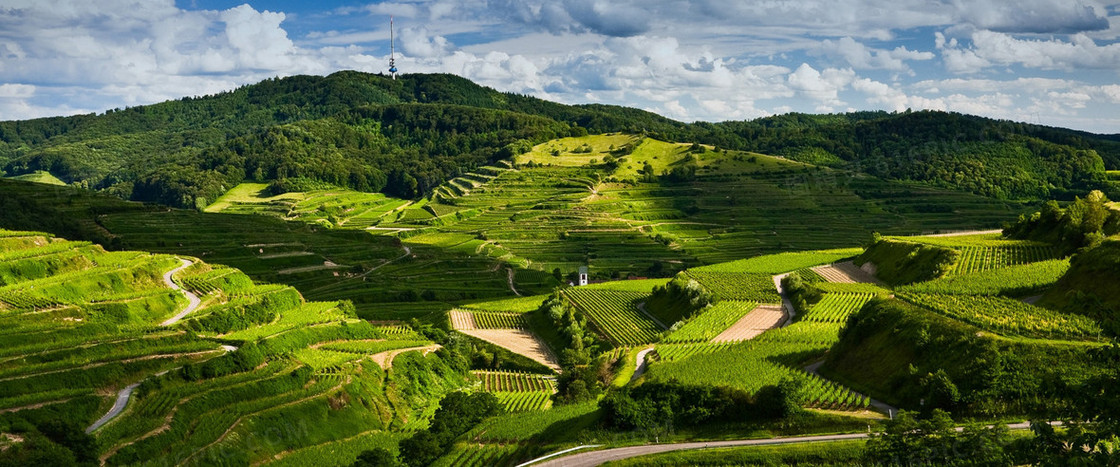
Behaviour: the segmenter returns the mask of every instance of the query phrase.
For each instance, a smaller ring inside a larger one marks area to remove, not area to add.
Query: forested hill
[[[531,145],[562,136],[620,131],[646,134],[658,139],[693,142],[777,154],[802,161],[863,171],[885,178],[912,180],[1004,198],[1040,198],[1105,186],[1105,166],[1120,167],[1120,143],[1098,135],[938,112],[899,113],[872,112],[817,116],[792,114],[746,122],[685,124],[637,109],[603,105],[568,106],[482,87],[460,77],[444,74],[406,75],[394,81],[385,76],[348,71],[323,77],[299,76],[270,80],[212,96],[194,97],[92,115],[0,122],[0,170],[12,176],[44,169],[66,182],[101,190],[126,198],[184,207],[203,206],[242,180],[309,180],[410,198],[425,194],[444,181],[479,166],[528,150]]]
[[[828,115],[788,114],[749,121],[694,125],[711,131],[696,137],[709,143],[783,156],[804,162],[849,168],[885,178],[920,181],[943,187],[960,189],[998,198],[1072,198],[1072,194],[1083,194],[1092,186],[1105,186],[1105,169],[1120,169],[1120,135],[1097,135],[1071,130],[937,111],[906,112],[902,113],[868,112]]]

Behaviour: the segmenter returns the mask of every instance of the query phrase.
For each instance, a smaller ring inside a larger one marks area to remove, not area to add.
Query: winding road
[[[134,383],[123,388],[118,394],[117,398],[112,407],[108,412],[84,431],[88,434],[93,432],[113,419],[123,411],[127,404],[133,392],[141,383]]]
[[[200,306],[201,302],[200,298],[195,294],[182,288],[172,280],[172,276],[176,273],[192,265],[194,262],[180,258],[181,266],[168,272],[163,275],[163,280],[167,286],[182,293],[188,300],[188,305],[184,310],[161,324],[161,326],[169,326],[175,324],[184,317],[194,311]]]
[[[646,359],[647,355],[655,350],[655,348],[651,346],[639,352],[636,357],[636,364],[635,371],[630,380],[632,382],[636,380],[647,370],[648,366]]]
[[[163,281],[169,287],[182,293],[188,300],[188,305],[184,310],[161,324],[161,326],[169,326],[174,324],[197,309],[201,304],[201,300],[197,295],[178,286],[172,279],[174,274],[194,264],[192,261],[180,258],[181,265],[163,275]],[[128,403],[133,392],[141,383],[137,382],[129,385],[119,391],[114,404],[108,412],[86,429],[86,433],[91,433],[109,422],[122,413]],[[228,352],[230,345],[221,347]]]
[[[658,444],[623,447],[587,452],[556,458],[552,455],[542,457],[520,464],[519,467],[531,465],[541,467],[593,467],[606,462],[653,454],[682,450],[729,447],[793,444],[866,439],[871,433],[852,433],[848,434],[822,435],[778,438],[699,442]],[[1022,430],[1031,428],[1029,421],[1007,425],[1010,430]],[[963,427],[956,430],[962,431]]]

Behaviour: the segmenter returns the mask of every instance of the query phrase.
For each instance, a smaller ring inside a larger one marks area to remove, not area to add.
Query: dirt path
[[[195,294],[182,288],[172,280],[172,276],[176,273],[192,265],[194,262],[180,258],[181,266],[168,272],[163,275],[163,280],[166,285],[174,290],[179,291],[188,299],[188,306],[181,312],[161,324],[161,326],[169,326],[175,324],[184,317],[194,311],[200,306],[201,302],[200,298]]]
[[[388,369],[392,367],[392,363],[395,357],[402,353],[413,351],[420,351],[424,356],[441,348],[441,346],[437,344],[426,346],[391,350],[379,353],[369,356],[369,358],[375,361],[384,369]]]
[[[315,253],[306,251],[298,251],[294,252],[288,252],[280,253],[264,254],[256,256],[259,259],[273,259],[294,257],[309,256],[315,255]]]
[[[742,341],[751,339],[770,329],[777,327],[787,319],[787,314],[780,305],[770,304],[764,304],[758,306],[734,324],[711,340],[714,343]]]
[[[10,408],[4,409],[0,409],[0,414],[16,412],[24,410],[29,410],[41,408],[46,406],[64,403],[72,400],[68,398],[66,399],[49,401],[32,404],[24,406]]]
[[[944,233],[938,234],[922,235],[928,237],[948,237],[961,236],[978,235],[1000,233],[1004,231],[997,229],[992,230],[985,230],[963,231]]]
[[[109,411],[84,431],[89,434],[106,424],[120,414],[125,408],[133,392],[141,383],[133,383],[120,390],[114,403]]]
[[[865,283],[879,285],[884,284],[868,272],[855,265],[851,260],[842,262],[813,267],[812,270],[829,282],[836,283]]]
[[[521,292],[517,291],[518,290],[513,287],[513,268],[506,268],[506,271],[510,272],[510,285],[510,290],[512,290],[514,295],[518,297],[521,297]]]
[[[647,355],[655,350],[653,346],[646,348],[639,352],[636,357],[636,366],[635,371],[630,380],[632,382],[638,379],[648,368],[648,364],[646,360]]]
[[[785,326],[792,323],[797,313],[792,303],[789,299],[781,283],[783,279],[791,273],[786,273],[784,274],[776,275],[772,277],[775,287],[780,294],[782,299],[782,308],[788,315],[788,319],[781,325]]]
[[[127,363],[164,358],[176,358],[196,356],[218,352],[221,350],[210,350],[191,352],[185,352],[169,354],[155,354],[117,360],[110,360],[92,363],[76,367],[68,367],[51,370],[5,377],[0,379],[1,382],[25,379],[29,378],[78,370],[86,370],[103,366],[115,363]]]
[[[528,331],[517,329],[502,329],[476,330],[462,330],[458,332],[478,338],[507,349],[513,352],[527,357],[542,364],[551,369],[558,372],[560,368],[557,358],[540,338]]]
[[[347,282],[363,278],[375,271],[390,264],[410,256],[412,252],[410,247],[406,245],[401,245],[405,253],[400,256],[385,262],[370,269],[359,275],[330,284],[314,289],[308,292],[322,292]]]

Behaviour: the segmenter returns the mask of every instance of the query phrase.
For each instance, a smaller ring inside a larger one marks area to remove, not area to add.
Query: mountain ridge
[[[445,181],[477,167],[516,155],[527,147],[559,137],[614,132],[648,135],[662,140],[691,142],[777,155],[802,162],[864,172],[886,179],[908,180],[1005,199],[1068,198],[1092,188],[1115,192],[1105,169],[1120,167],[1120,135],[1109,136],[937,111],[891,113],[877,111],[825,115],[787,114],[746,121],[681,123],[643,110],[599,104],[566,105],[512,93],[502,93],[450,74],[408,74],[396,80],[351,70],[320,77],[303,75],[273,79],[205,97],[193,97],[89,115],[0,122],[0,169],[12,176],[45,170],[69,183],[109,192],[122,198],[185,207],[201,207],[244,179],[262,181],[301,176],[352,188],[412,198],[426,194]],[[300,156],[279,162],[269,161],[271,155],[283,159],[287,153]],[[277,138],[295,132],[298,138]]]

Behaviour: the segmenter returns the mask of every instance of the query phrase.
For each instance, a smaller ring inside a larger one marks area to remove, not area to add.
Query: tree
[[[765,386],[758,391],[755,397],[759,412],[765,416],[772,418],[787,418],[803,411],[800,404],[802,387],[802,383],[793,379],[784,379],[777,385]]]
[[[949,413],[935,408],[928,418],[918,418],[915,413],[903,410],[887,423],[885,431],[880,434],[873,434],[867,443],[864,461],[877,465],[945,465],[1004,466],[1014,464],[1006,449],[1012,442],[1006,425],[989,427],[979,424],[972,424],[959,433],[955,430],[953,421]]]
[[[375,449],[364,451],[358,457],[355,463],[351,464],[351,467],[395,467],[400,465],[396,455],[387,449],[383,448],[375,448]]]
[[[960,394],[958,389],[946,372],[942,369],[938,369],[937,372],[928,374],[920,380],[920,385],[926,390],[925,403],[923,407],[923,413],[928,415],[931,410],[940,409],[948,411],[954,409],[960,400]]]
[[[439,441],[437,436],[428,431],[420,431],[409,437],[400,441],[399,446],[400,455],[406,464],[412,467],[421,467],[429,465],[441,456],[444,452],[444,448]]]

